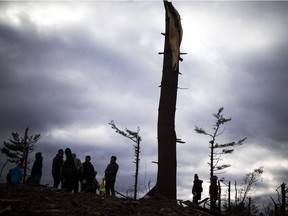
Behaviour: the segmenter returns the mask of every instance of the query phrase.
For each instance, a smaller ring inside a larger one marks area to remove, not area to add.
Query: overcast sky
[[[141,144],[139,190],[145,193],[149,180],[154,186],[157,176],[157,165],[151,162],[157,160],[157,121],[163,58],[158,52],[162,52],[164,47],[165,17],[163,2],[159,1],[129,1],[41,2],[0,2],[0,128],[0,148],[11,136],[11,132],[18,132],[23,135],[25,129],[28,125],[30,134],[41,133],[42,137],[36,146],[36,152],[41,151],[44,156],[44,163],[42,184],[52,184],[51,169],[52,160],[59,148],[71,148],[83,162],[86,155],[91,155],[93,164],[98,173],[98,180],[102,178],[111,155],[117,155],[120,168],[115,189],[123,193],[133,188],[135,171],[133,142],[112,130],[108,123],[113,120],[120,129],[140,130]],[[231,181],[237,180],[240,184],[244,175],[262,166],[264,167],[263,181],[258,184],[258,194],[276,194],[275,189],[282,183],[288,181],[288,132],[288,102],[287,98],[288,66],[288,2],[174,1],[173,3],[182,18],[183,36],[180,52],[187,52],[180,64],[180,71],[176,118],[176,136],[187,143],[177,145],[178,199],[192,199],[191,190],[193,178],[196,172],[204,182],[203,198],[208,196],[209,170],[207,163],[209,159],[208,137],[194,133],[195,124],[211,132],[214,121],[213,114],[223,105],[225,118],[231,117],[232,121],[225,125],[225,132],[219,137],[218,142],[223,143],[248,137],[244,145],[237,147],[232,155],[223,156],[223,163],[229,163],[233,166],[218,176]],[[6,158],[1,155],[1,168]],[[0,177],[3,183],[6,172]],[[270,198],[262,196],[262,200]]]

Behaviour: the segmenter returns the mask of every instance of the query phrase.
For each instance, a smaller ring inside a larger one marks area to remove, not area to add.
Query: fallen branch
[[[0,215],[3,213],[7,212],[12,210],[12,209],[11,205],[8,206],[0,210]]]

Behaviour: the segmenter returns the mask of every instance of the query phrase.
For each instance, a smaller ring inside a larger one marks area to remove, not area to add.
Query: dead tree
[[[285,216],[286,214],[285,207],[286,209],[286,196],[287,190],[285,190],[285,185],[283,182],[281,185],[281,198],[282,196],[281,201],[281,210],[282,216]]]
[[[281,216],[285,216],[287,215],[286,212],[286,199],[287,195],[286,194],[288,193],[288,189],[285,189],[285,183],[282,183],[276,190],[276,191],[278,195],[278,202],[277,204],[271,196],[270,197],[272,200],[274,204],[274,208],[277,215],[279,212]],[[279,189],[280,187],[281,191],[279,193]]]
[[[172,3],[164,0],[165,16],[166,24],[165,33],[161,33],[165,36],[164,52],[158,54],[164,54],[160,96],[158,114],[158,165],[157,186],[157,190],[156,192],[157,196],[169,199],[176,199],[176,166],[177,162],[176,149],[176,145],[177,139],[175,129],[175,118],[177,95],[179,70],[180,48],[182,37],[182,28],[179,14],[172,4]]]

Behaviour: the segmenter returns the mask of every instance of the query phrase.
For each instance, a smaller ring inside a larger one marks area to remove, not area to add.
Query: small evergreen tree
[[[218,111],[218,112],[213,114],[213,117],[215,117],[215,123],[213,126],[213,130],[210,134],[203,129],[196,126],[195,125],[195,130],[197,133],[209,136],[212,138],[209,142],[210,153],[209,158],[210,156],[210,162],[208,162],[208,163],[210,167],[210,180],[212,179],[215,173],[231,166],[230,164],[218,164],[221,160],[221,156],[224,154],[229,154],[233,153],[234,149],[231,149],[237,145],[242,145],[243,143],[247,138],[247,137],[235,142],[230,142],[222,144],[220,144],[216,142],[216,138],[221,135],[224,131],[221,127],[222,126],[226,123],[231,121],[231,118],[225,118],[222,113],[225,107],[221,107]],[[217,150],[222,148],[222,151]]]
[[[40,139],[41,134],[37,134],[29,136],[28,133],[29,128],[27,127],[25,130],[24,138],[17,133],[12,133],[12,138],[9,139],[9,142],[4,141],[4,146],[1,150],[2,154],[5,154],[7,158],[6,163],[2,166],[1,173],[2,175],[2,172],[6,164],[9,162],[16,164],[20,164],[20,162],[23,166],[24,174],[23,181],[24,183],[26,179],[26,175],[29,162],[28,159],[29,154],[33,152],[34,151],[36,142]]]
[[[132,130],[125,129],[125,131],[120,130],[115,124],[113,120],[108,123],[111,127],[113,129],[118,133],[128,138],[137,144],[133,146],[135,151],[135,161],[132,161],[135,163],[136,167],[135,176],[134,193],[134,199],[136,199],[137,198],[138,184],[139,163],[140,159],[139,157],[140,151],[140,143],[142,139],[141,138],[139,135],[140,128],[138,127],[137,131],[136,132],[130,131]]]
[[[225,118],[222,113],[225,107],[221,107],[218,111],[218,112],[212,115],[216,118],[215,123],[213,126],[213,131],[212,133],[208,133],[203,129],[196,126],[195,130],[197,133],[206,135],[211,137],[212,138],[209,142],[209,147],[211,151],[210,154],[210,162],[208,163],[210,166],[210,178],[212,178],[215,172],[222,170],[231,166],[230,164],[225,164],[219,165],[219,163],[223,154],[231,154],[235,150],[230,148],[237,146],[235,145],[242,145],[243,143],[247,138],[247,137],[235,142],[230,142],[222,144],[220,144],[216,143],[216,138],[221,135],[224,131],[225,129],[221,130],[221,126],[230,121],[231,121],[231,118]],[[222,151],[217,151],[218,149],[222,149]]]

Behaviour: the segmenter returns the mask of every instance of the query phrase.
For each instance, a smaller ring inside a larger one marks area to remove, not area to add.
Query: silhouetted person
[[[193,202],[194,204],[198,204],[198,201],[201,200],[201,194],[203,190],[202,185],[203,181],[199,179],[198,175],[196,174],[195,173],[194,178],[192,190],[193,198]]]
[[[81,191],[93,192],[92,187],[93,189],[93,183],[96,176],[95,173],[94,167],[91,162],[91,158],[88,154],[85,158],[85,162],[81,165],[83,165],[83,171],[81,187]]]
[[[72,192],[74,189],[74,193],[76,193],[79,191],[77,190],[76,190],[78,182],[78,177],[76,168],[73,156],[71,150],[68,148],[66,148],[65,151],[66,159],[63,164],[62,168],[61,175],[63,182],[63,188],[68,192]]]
[[[52,166],[52,174],[54,182],[53,187],[54,188],[58,188],[61,180],[61,169],[64,161],[63,159],[64,151],[61,149],[59,149],[57,154],[56,155],[53,159]]]
[[[75,184],[74,192],[75,191],[77,191],[78,193],[79,189],[79,181],[81,181],[83,173],[83,166],[80,159],[78,158],[77,157],[75,153],[72,153],[72,154],[74,161],[77,173],[77,184]]]
[[[115,192],[114,187],[116,179],[116,177],[119,167],[117,163],[116,162],[117,159],[116,156],[112,156],[110,160],[110,165],[109,163],[106,169],[105,168],[105,173],[106,187],[105,185],[106,194],[109,195],[115,196]]]
[[[211,210],[213,210],[213,211],[217,209],[216,202],[218,199],[218,193],[217,178],[218,180],[217,176],[213,176],[211,180],[211,185],[210,183],[209,191],[211,202]]]
[[[42,175],[43,159],[41,152],[37,152],[35,155],[35,160],[31,171],[30,180],[28,183],[32,185],[40,185],[40,183]]]

